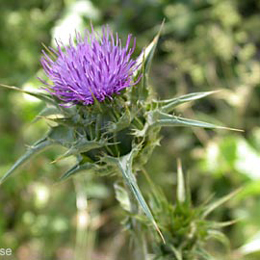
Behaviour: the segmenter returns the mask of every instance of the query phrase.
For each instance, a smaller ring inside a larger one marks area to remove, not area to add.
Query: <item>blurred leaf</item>
[[[131,212],[131,206],[130,206],[131,204],[126,190],[120,185],[116,183],[115,182],[114,186],[116,197],[116,198],[119,202],[120,204],[123,209],[129,212]]]
[[[161,101],[156,101],[154,102],[160,106],[161,106],[161,111],[167,113],[171,112],[175,107],[184,103],[189,102],[203,98],[207,96],[219,92],[217,91],[210,91],[208,92],[200,92],[192,93],[175,98],[170,99]]]
[[[170,245],[171,250],[173,251],[176,258],[176,260],[183,260],[182,254],[181,251],[180,251],[173,246],[174,245]]]
[[[45,93],[39,92],[40,91],[36,92],[31,91],[20,89],[22,88],[18,88],[14,86],[9,86],[4,84],[0,84],[0,86],[10,89],[25,93],[26,94],[33,96],[47,103],[51,104],[55,106],[57,106],[58,103],[53,100],[51,96]]]
[[[202,248],[200,248],[198,249],[194,252],[203,258],[201,259],[210,260],[218,260],[211,255],[205,250]]]
[[[34,121],[35,122],[42,118],[43,117],[50,118],[54,118],[52,117],[57,118],[62,117],[63,119],[64,115],[61,112],[59,108],[54,106],[48,106],[50,107],[45,107],[36,117]]]
[[[224,161],[230,168],[234,168],[237,158],[237,144],[238,140],[237,136],[232,135],[233,136],[229,135],[231,136],[228,136],[219,142],[218,147],[219,145],[219,151],[220,155],[223,159],[223,163]]]
[[[217,240],[227,247],[228,248],[230,247],[230,243],[228,239],[221,231],[213,230],[208,230],[208,234],[209,238],[213,238]]]
[[[259,180],[260,178],[259,164],[260,160],[260,155],[257,151],[253,149],[245,139],[241,138],[239,138],[236,144],[237,148],[236,153],[237,151],[237,158],[235,164],[235,168],[240,172],[245,174],[253,180]]]
[[[53,145],[53,144],[49,139],[48,141],[47,137],[36,142],[33,146],[29,147],[29,148],[25,154],[18,159],[15,163],[5,174],[0,180],[0,185],[12,174],[18,169],[23,166],[26,162],[33,158],[34,156],[43,151],[47,148]]]
[[[219,222],[211,222],[211,224],[213,228],[218,228],[216,229],[226,227],[234,224],[238,222],[240,220],[231,220],[233,221]]]
[[[250,240],[250,241],[238,249],[238,251],[242,253],[244,255],[245,255],[253,253],[260,251],[260,232],[259,232],[251,239]]]
[[[177,161],[177,201],[180,203],[184,203],[186,199],[186,195],[184,179],[182,168],[181,162],[179,158]]]
[[[74,166],[60,177],[59,180],[59,181],[63,181],[66,180],[76,174],[84,171],[93,170],[96,168],[96,165],[92,163],[86,162],[88,163],[78,164],[77,164]]]
[[[203,219],[204,218],[208,215],[218,207],[220,206],[238,194],[241,190],[242,189],[238,189],[233,192],[223,197],[207,206],[206,206],[205,210],[202,215]]]
[[[260,180],[256,181],[257,180],[254,180],[244,185],[243,190],[236,196],[236,200],[238,201],[243,200],[247,198],[255,196],[259,196],[260,194]]]

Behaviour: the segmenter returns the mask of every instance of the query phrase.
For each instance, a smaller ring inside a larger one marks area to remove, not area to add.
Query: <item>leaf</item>
[[[61,112],[59,108],[54,106],[48,106],[50,107],[45,107],[36,117],[34,120],[34,122],[37,122],[39,119],[44,118],[46,117],[47,119],[64,117],[64,116]]]
[[[108,143],[104,140],[99,141],[93,140],[88,140],[85,138],[80,138],[77,142],[72,145],[64,154],[57,158],[54,162],[55,162],[66,157],[68,157],[72,155],[75,155],[87,152],[91,150],[103,147],[108,145],[112,145],[115,143]]]
[[[179,158],[177,161],[177,181],[177,201],[182,204],[183,203],[184,203],[186,199],[186,195],[184,179],[182,168],[181,162]]]
[[[66,147],[67,146],[72,142],[74,141],[74,129],[72,128],[67,127],[60,125],[61,126],[53,127],[52,127],[47,136],[49,140],[51,140],[53,143],[57,143],[62,145]]]
[[[134,79],[135,77],[136,81],[140,80],[138,78],[142,75],[141,83],[140,86],[132,88],[131,97],[132,95],[132,102],[134,103],[137,101],[146,100],[147,96],[148,98],[149,91],[147,81],[148,83],[148,76],[152,61],[154,54],[164,23],[164,21],[163,21],[159,30],[157,34],[152,41],[139,56],[137,59],[136,66],[139,68],[135,71],[134,75]]]
[[[172,250],[176,258],[176,260],[183,260],[182,253],[182,252],[177,249],[172,245],[169,245],[171,250]]]
[[[198,92],[187,94],[176,98],[168,99],[170,100],[155,101],[153,101],[161,107],[161,111],[166,113],[170,112],[177,106],[184,103],[189,102],[206,97],[207,96],[218,92],[220,91],[211,91],[207,92]]]
[[[62,125],[66,127],[69,127],[82,126],[82,122],[81,124],[77,119],[78,119],[78,115],[73,116],[75,117],[59,117],[61,116],[55,117],[45,117],[46,119],[52,121],[53,123],[54,121],[56,125]]]
[[[4,85],[6,84],[0,84],[0,86],[13,90],[14,90],[30,95],[39,99],[47,103],[56,107],[65,114],[67,115],[71,115],[75,114],[75,109],[77,108],[73,107],[75,106],[69,107],[60,106],[61,101],[56,97],[51,95],[46,92],[46,93],[38,91],[33,91],[25,90],[21,88],[18,88],[14,86]]]
[[[210,230],[206,231],[208,232],[208,238],[213,238],[217,240],[227,247],[228,248],[230,247],[230,243],[228,238],[221,232],[216,230]]]
[[[204,218],[208,215],[214,210],[218,207],[220,206],[238,194],[242,189],[238,189],[233,192],[223,197],[207,206],[205,210],[202,215],[202,218]]]
[[[132,120],[132,117],[130,112],[128,108],[126,106],[125,111],[122,116],[121,116],[117,122],[111,122],[108,126],[108,132],[115,133],[113,132],[118,132],[128,127],[130,124]]]
[[[220,129],[232,130],[236,131],[240,131],[242,130],[219,126],[209,123],[201,121],[184,118],[167,114],[158,110],[153,110],[155,111],[151,111],[148,119],[151,126],[157,126],[161,127],[166,126],[176,126],[199,127],[205,128]]]
[[[145,73],[148,73],[150,68],[151,64],[154,54],[162,29],[164,25],[164,21],[163,21],[158,32],[152,41],[145,49],[143,53],[138,57],[137,61],[137,65],[140,67],[141,67],[141,65],[145,67]],[[140,70],[140,69],[136,71],[134,75],[136,75]]]
[[[239,221],[239,219],[236,219],[234,220],[222,222],[211,222],[211,227],[214,228],[221,228],[233,225]]]
[[[206,260],[218,260],[215,258],[211,255],[204,249],[201,247],[195,250],[195,252],[196,254]]]
[[[55,106],[53,105],[47,104],[47,105],[36,117],[34,121],[34,122],[39,120],[40,118],[44,118],[55,121],[55,120],[59,121],[57,120],[71,120],[72,122],[72,118],[76,121],[74,118],[76,118],[78,117],[77,112],[75,107],[64,107],[56,105]]]
[[[10,89],[18,91],[23,93],[26,94],[33,96],[45,102],[56,106],[58,105],[52,97],[48,94],[47,94],[40,92],[36,92],[30,91],[15,87],[16,86],[9,86],[4,84],[0,84],[0,86]]]
[[[120,204],[123,209],[129,212],[131,211],[130,201],[126,190],[120,185],[116,183],[115,182],[114,186],[116,197],[116,198]]]
[[[28,149],[26,153],[18,159],[15,163],[5,174],[0,180],[0,185],[12,174],[18,169],[24,165],[28,160],[33,158],[36,155],[52,145],[54,144],[49,140],[46,138],[45,138],[38,141],[32,146]]]
[[[74,175],[83,171],[90,170],[92,170],[96,168],[96,165],[92,163],[86,162],[88,163],[81,164],[77,164],[74,166],[60,177],[59,180],[59,181],[63,181],[66,180]]]
[[[116,164],[119,168],[119,169],[122,174],[124,180],[130,189],[140,206],[147,217],[152,223],[164,242],[165,242],[164,238],[156,223],[152,214],[140,190],[136,181],[136,179],[133,173],[132,172],[132,164],[133,158],[136,153],[139,149],[135,148],[128,154],[122,157],[117,158],[111,157],[107,157],[103,159],[109,163]]]

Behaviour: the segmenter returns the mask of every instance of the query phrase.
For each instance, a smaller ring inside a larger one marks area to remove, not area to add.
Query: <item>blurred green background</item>
[[[156,184],[160,186],[172,202],[176,184],[176,158],[181,158],[185,172],[189,172],[194,205],[202,202],[212,194],[217,198],[229,193],[239,187],[244,187],[243,191],[231,201],[216,211],[211,217],[220,221],[239,219],[237,223],[223,230],[231,241],[231,252],[219,255],[219,259],[260,259],[260,166],[260,62],[260,2],[256,0],[185,0],[181,1],[159,0],[25,0],[1,0],[0,7],[0,83],[26,88],[39,88],[41,85],[37,78],[42,73],[39,61],[43,42],[46,46],[52,46],[56,38],[67,42],[70,34],[74,34],[75,29],[82,32],[92,22],[98,31],[103,24],[109,24],[124,40],[129,32],[137,38],[136,56],[152,39],[165,17],[165,24],[152,67],[150,83],[161,98],[167,98],[191,92],[215,90],[222,90],[216,94],[192,104],[181,106],[175,113],[190,118],[198,119],[245,130],[243,133],[226,131],[211,131],[200,129],[165,129],[162,133],[164,137],[161,143],[146,166],[148,172]],[[0,188],[0,248],[13,248],[13,259],[72,259],[75,247],[76,235],[76,223],[80,220],[77,211],[75,188],[72,180],[57,185],[56,181],[69,165],[71,161],[62,161],[52,164],[58,152],[54,149],[36,158],[24,168],[22,172],[7,180]],[[120,224],[124,217],[113,192],[113,177],[88,176],[85,187],[89,199],[88,226],[89,231],[88,246],[92,248],[91,259],[105,260],[124,259],[120,254],[130,249]],[[47,124],[42,120],[32,123],[34,118],[45,105],[40,102],[25,95],[0,88],[0,176],[4,173],[25,150],[27,145],[31,144],[47,130]],[[143,176],[139,176],[140,187],[146,192],[146,183]],[[211,250],[219,251],[219,247]]]

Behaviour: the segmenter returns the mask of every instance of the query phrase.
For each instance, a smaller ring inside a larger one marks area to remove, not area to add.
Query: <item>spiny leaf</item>
[[[69,118],[74,116],[74,117],[76,116],[76,112],[75,107],[64,107],[56,105],[55,106],[53,105],[47,104],[47,106],[38,114],[34,120],[34,122],[38,121],[41,118],[45,118],[51,120]]]
[[[66,127],[69,127],[82,126],[82,122],[81,124],[78,120],[77,121],[78,115],[73,116],[75,117],[43,117],[46,119],[56,123],[58,125],[62,125]]]
[[[46,138],[45,138],[38,141],[32,146],[28,149],[26,153],[18,159],[12,167],[6,173],[0,180],[0,184],[4,181],[12,174],[18,169],[24,165],[28,160],[33,158],[33,156],[34,156],[41,152],[48,147],[49,147],[54,144],[52,142]]]
[[[214,210],[218,207],[226,202],[232,198],[239,193],[242,189],[238,189],[233,192],[223,197],[207,206],[205,210],[202,214],[202,218],[204,218],[208,215]]]
[[[0,84],[0,86],[10,89],[18,91],[23,93],[26,94],[33,96],[45,102],[56,106],[58,105],[53,99],[50,95],[40,92],[36,92],[30,91],[15,87],[16,86],[9,86],[4,84]]]
[[[158,32],[152,41],[145,49],[143,53],[139,56],[137,60],[137,64],[139,67],[140,68],[142,64],[145,68],[145,73],[148,73],[151,65],[151,62],[153,58],[155,50],[157,46],[158,41],[163,27],[164,25],[164,21],[163,21]],[[139,72],[138,69],[135,73],[135,75]],[[144,65],[143,63],[144,61]]]
[[[63,156],[68,156],[80,153],[84,153],[90,151],[90,150],[100,148],[107,145],[111,145],[104,140],[102,141],[103,140],[98,141],[94,140],[88,140],[84,138],[83,138],[79,140],[66,152],[67,153]]]
[[[164,23],[164,21],[163,21],[159,30],[157,34],[154,38],[153,40],[145,49],[140,55],[137,60],[136,66],[137,64],[138,69],[135,71],[134,76],[137,81],[138,79],[142,73],[142,77],[140,86],[133,88],[131,93],[132,97],[132,102],[140,101],[145,100],[148,96],[149,92],[148,85],[147,80],[148,82],[148,76],[152,61],[154,54]]]
[[[108,132],[112,132],[111,133],[120,131],[128,127],[132,120],[132,117],[130,112],[128,108],[126,106],[125,111],[122,116],[121,116],[117,122],[112,122],[112,123],[108,125]]]
[[[170,112],[177,106],[184,103],[189,102],[206,97],[207,96],[219,92],[217,91],[210,91],[208,92],[199,92],[187,94],[179,97],[166,100],[158,101],[154,101],[155,103],[161,107],[161,111],[166,113]]]
[[[59,181],[63,181],[68,179],[69,178],[73,175],[74,175],[83,171],[90,170],[94,170],[96,167],[96,165],[92,163],[86,162],[88,163],[81,164],[77,164],[74,166],[60,177],[59,180]]]
[[[99,141],[93,140],[88,140],[85,138],[80,138],[79,140],[70,147],[68,151],[64,152],[66,153],[57,158],[54,162],[58,162],[57,161],[69,156],[87,152],[94,149],[100,148],[106,146],[116,144],[114,143],[108,143],[104,140]]]
[[[75,110],[76,108],[72,106],[73,107],[68,107],[60,106],[60,101],[57,97],[49,95],[50,94],[38,91],[33,91],[25,90],[21,88],[18,88],[14,86],[4,85],[6,84],[0,84],[0,86],[13,90],[14,90],[30,95],[39,99],[47,103],[56,107],[65,114],[67,115],[71,115],[75,114]]]
[[[151,126],[157,126],[161,127],[166,126],[177,126],[198,127],[216,129],[222,129],[238,131],[242,131],[242,130],[231,128],[220,126],[219,126],[209,123],[201,121],[184,118],[167,114],[158,110],[155,110],[149,113],[151,113],[149,120],[151,122],[149,122]]]
[[[112,157],[108,157],[104,159],[106,161],[110,163],[116,164],[119,168],[119,169],[122,174],[123,178],[133,194],[136,199],[147,217],[152,223],[164,242],[165,242],[164,238],[156,223],[152,214],[140,190],[136,181],[136,179],[133,173],[132,172],[132,164],[133,158],[136,153],[139,149],[133,149],[130,153],[122,157],[116,158]]]
[[[44,118],[46,117],[47,119],[50,118],[58,118],[62,117],[63,119],[64,115],[61,112],[58,107],[52,106],[48,106],[50,107],[45,107],[36,117],[34,120],[34,122],[38,121],[39,119]]]
[[[133,134],[134,135],[140,137],[142,137],[146,135],[146,133],[154,127],[185,127],[197,127],[206,128],[217,129],[230,130],[243,132],[243,130],[232,128],[221,126],[220,126],[205,122],[191,119],[184,118],[177,116],[171,115],[163,112],[158,109],[154,109],[156,110],[149,111],[147,114],[147,122],[142,130],[134,129]]]
[[[60,125],[56,127],[52,127],[47,136],[49,140],[50,140],[54,143],[56,143],[60,144],[64,146],[68,146],[70,143],[74,141],[74,132],[73,128],[65,127],[61,125]]]

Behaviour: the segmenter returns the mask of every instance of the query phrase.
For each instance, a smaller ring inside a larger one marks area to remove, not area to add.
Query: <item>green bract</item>
[[[205,249],[205,245],[210,240],[214,240],[219,242],[229,249],[229,242],[226,236],[221,232],[221,228],[234,224],[235,221],[218,222],[207,218],[214,210],[234,197],[241,191],[239,189],[215,201],[211,201],[212,197],[202,204],[195,206],[192,203],[191,193],[189,189],[189,184],[183,174],[181,165],[179,160],[178,166],[177,180],[176,202],[174,206],[171,201],[167,200],[166,196],[164,195],[163,191],[154,186],[150,195],[150,204],[154,214],[154,218],[158,221],[159,227],[164,235],[166,242],[163,244],[161,240],[157,239],[153,245],[155,254],[153,259],[160,260],[168,260],[172,259],[181,260],[203,259],[207,260],[212,259],[216,259]]]

